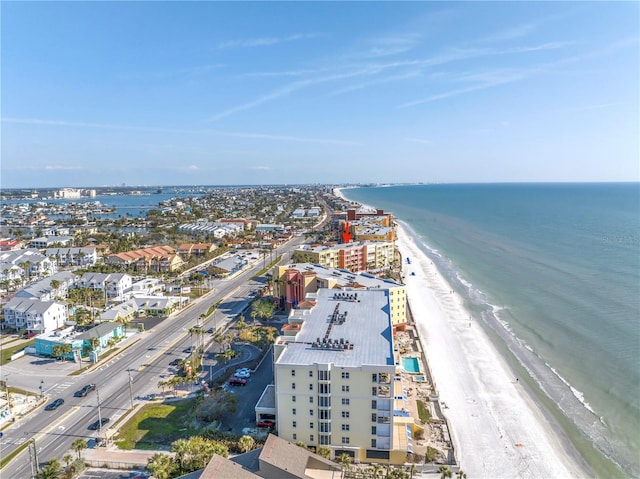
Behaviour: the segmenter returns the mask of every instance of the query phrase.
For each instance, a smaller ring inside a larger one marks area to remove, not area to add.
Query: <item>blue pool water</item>
[[[419,365],[418,358],[412,357],[402,358],[402,363],[404,371],[408,372],[409,373],[419,373],[420,369]]]

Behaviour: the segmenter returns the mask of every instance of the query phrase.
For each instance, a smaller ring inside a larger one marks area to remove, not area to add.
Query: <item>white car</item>
[[[244,379],[246,379],[250,377],[250,372],[246,371],[235,371],[237,372],[233,375],[237,378]]]

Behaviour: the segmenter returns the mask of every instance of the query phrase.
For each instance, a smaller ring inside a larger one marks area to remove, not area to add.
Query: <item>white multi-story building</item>
[[[47,332],[53,331],[63,326],[68,316],[67,308],[65,304],[53,301],[41,301],[37,299],[14,297],[4,305],[3,309],[6,325],[17,330],[23,329],[30,333],[41,334]]]
[[[76,247],[74,248],[48,248],[44,250],[44,254],[55,261],[58,266],[76,266],[83,267],[92,266],[96,264],[98,258],[96,248],[94,247]]]
[[[104,291],[107,297],[119,299],[123,299],[125,293],[129,291],[132,287],[132,278],[130,275],[122,273],[112,273],[108,274],[100,273],[85,273],[76,284],[76,287],[81,288],[89,288]]]
[[[389,290],[341,291],[321,289],[314,295],[309,295],[306,303],[315,303],[311,308],[293,311],[284,335],[278,338],[274,346],[275,414],[279,436],[292,442],[301,442],[309,446],[331,448],[333,457],[345,453],[362,462],[404,463],[407,452],[407,418],[394,422],[395,401],[402,401],[401,383],[396,380],[396,368],[390,312]]]

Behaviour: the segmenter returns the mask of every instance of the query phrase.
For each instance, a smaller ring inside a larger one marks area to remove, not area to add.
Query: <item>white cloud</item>
[[[404,138],[405,141],[413,142],[417,143],[430,145],[434,143],[432,141],[427,139],[413,138]]]
[[[295,34],[285,37],[263,37],[229,41],[223,42],[218,45],[218,49],[241,48],[247,48],[268,46],[273,45],[300,40],[317,38],[320,34],[313,33],[308,34]]]

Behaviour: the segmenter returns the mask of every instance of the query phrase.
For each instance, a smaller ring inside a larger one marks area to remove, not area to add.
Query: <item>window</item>
[[[292,410],[292,414],[295,415],[296,415],[296,408],[293,408]]]
[[[292,383],[291,385],[291,389],[294,390],[295,390],[295,385],[296,387],[295,383]]]
[[[292,402],[296,402],[296,397],[294,394],[292,397]]]
[[[342,392],[349,392],[349,385],[342,385]]]
[[[313,416],[313,409],[310,409],[309,411],[309,415],[312,416]]]
[[[377,426],[372,426],[371,429],[371,434],[373,435],[377,435]]]
[[[292,436],[292,438],[294,441],[297,440],[297,435],[295,432]]]
[[[349,379],[349,372],[342,372],[341,375],[342,379]]]
[[[322,432],[331,432],[331,430],[330,423],[326,422],[320,422],[319,425],[319,431]]]
[[[342,418],[348,418],[350,417],[349,412],[350,411],[342,411]]]
[[[309,403],[313,403],[313,397],[309,397]]]
[[[297,421],[292,421],[292,427],[295,428],[297,427]]]
[[[310,369],[308,373],[309,377],[313,377],[313,371],[311,370]]]
[[[371,439],[371,446],[372,448],[376,448],[377,440],[375,439]]]
[[[374,373],[372,375],[372,382],[375,382],[373,383],[377,382],[378,378],[377,380],[377,375],[378,374]]]
[[[349,441],[349,437],[342,437],[342,444],[349,444],[350,440]]]
[[[318,371],[318,380],[324,381],[328,381],[330,379],[329,372],[330,371]]]
[[[313,384],[309,384],[309,390],[313,390]]]
[[[342,431],[349,431],[350,425],[348,424],[342,424]]]
[[[331,442],[331,436],[329,435],[320,435],[319,437],[320,445],[329,445]]]
[[[342,405],[349,405],[350,403],[350,399],[348,398],[342,398]]]
[[[371,408],[373,409],[377,409],[377,400],[372,400],[371,403]]]
[[[318,399],[318,406],[321,407],[330,407],[330,397],[326,397],[320,396]]]
[[[330,394],[330,384],[328,384],[322,383],[318,385],[319,387],[319,394]]]
[[[377,422],[377,414],[372,412],[371,417],[372,422]]]
[[[318,415],[319,419],[323,419],[328,420],[331,418],[329,410],[320,409],[318,412]]]
[[[314,435],[310,435],[309,438],[310,442],[314,442]]]
[[[311,422],[309,424],[309,429],[313,429],[314,428],[314,424],[315,423]]]
[[[376,396],[378,391],[377,387],[372,387],[371,392],[372,395]]]
[[[295,376],[295,370],[291,370],[291,376]]]

